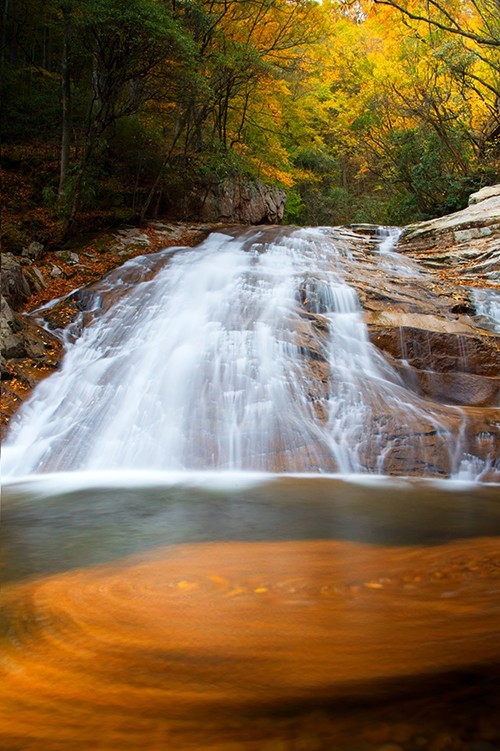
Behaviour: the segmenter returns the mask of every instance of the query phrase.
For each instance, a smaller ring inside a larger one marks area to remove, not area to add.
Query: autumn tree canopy
[[[39,190],[39,199],[69,233],[84,211],[103,205],[120,216],[145,218],[161,211],[190,216],[195,210],[189,197],[223,179],[261,180],[284,187],[288,194],[288,219],[300,223],[336,224],[363,221],[398,223],[433,216],[462,206],[471,190],[499,178],[500,1],[494,0],[274,0],[60,0],[11,0],[3,5],[2,46],[2,139],[6,145],[40,144],[57,157],[58,168]]]

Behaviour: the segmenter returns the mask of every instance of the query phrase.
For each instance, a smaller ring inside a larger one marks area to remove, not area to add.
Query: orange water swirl
[[[227,737],[222,730],[224,716],[239,727],[256,707],[279,707],[282,703],[354,697],[376,691],[379,680],[422,675],[479,664],[500,664],[500,560],[498,540],[485,538],[425,548],[384,547],[351,542],[313,541],[274,543],[220,543],[174,546],[118,563],[70,572],[4,588],[0,601],[8,628],[2,651],[0,747],[6,751],[157,749],[262,749],[248,729]]]

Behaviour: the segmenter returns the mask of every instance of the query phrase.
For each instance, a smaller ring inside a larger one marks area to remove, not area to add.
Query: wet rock
[[[422,271],[411,258],[394,259],[381,257],[375,234],[366,236],[351,229],[335,232],[333,257],[340,253],[348,281],[358,292],[371,338],[395,373],[394,388],[407,388],[400,401],[416,416],[404,421],[395,400],[368,405],[367,416],[352,439],[361,467],[367,471],[398,474],[447,476],[453,469],[448,437],[463,435],[463,448],[473,461],[496,455],[498,437],[493,408],[498,402],[500,364],[498,338],[470,316],[476,311],[469,292],[435,272]],[[329,396],[335,392],[337,374],[333,372],[328,359],[329,338],[334,334],[335,292],[312,269],[297,278],[295,290],[296,317],[283,332],[282,345],[293,354],[301,353],[300,386],[306,420],[309,413],[322,426],[329,426]],[[151,277],[183,249],[178,248],[133,260],[59,302],[45,314],[49,327],[58,331],[73,321],[74,335],[115,304],[135,286]],[[268,466],[271,452],[274,471],[338,471],[329,446],[305,429],[304,421],[285,418],[287,441],[263,435],[253,460],[255,467]],[[294,229],[266,226],[256,232],[242,227],[223,230],[243,240],[243,249],[255,255],[267,251],[267,244],[289,236]],[[208,420],[198,429],[199,445],[193,448],[193,463],[201,452],[206,452],[200,464],[212,462],[220,450]],[[9,341],[18,360],[29,355],[41,363],[49,352],[23,337]],[[127,253],[128,243],[145,242],[137,228],[124,228],[113,240]],[[17,337],[20,320],[7,299],[5,333]],[[21,372],[27,384],[32,376],[16,367],[10,370],[16,380]],[[429,401],[425,415],[421,409],[422,399]],[[222,441],[230,439],[220,425]],[[21,273],[34,270],[28,263]],[[392,735],[387,741],[399,741]]]
[[[485,407],[499,405],[500,378],[488,377],[458,372],[448,373],[440,373],[433,371],[423,371],[412,367],[405,363],[393,361],[393,365],[397,370],[402,380],[406,386],[416,393],[444,404],[457,405],[480,406]]]
[[[479,336],[444,331],[440,332],[408,326],[390,327],[370,326],[369,330],[372,343],[398,360],[402,361],[419,370],[453,374],[458,373],[470,373],[478,375],[496,377],[500,371],[500,359],[498,338],[493,335]]]
[[[348,226],[356,232],[364,234],[375,237],[380,235],[380,227],[377,225],[366,223],[358,223],[356,224],[352,224]]]

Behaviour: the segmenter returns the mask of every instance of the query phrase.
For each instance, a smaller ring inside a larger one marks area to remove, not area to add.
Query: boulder
[[[57,278],[63,275],[63,272],[60,267],[54,264],[51,269],[50,274],[51,278]]]
[[[16,333],[19,328],[16,322],[15,315],[3,294],[1,297],[0,320],[1,351],[2,363],[2,372],[5,372],[5,363],[7,358],[22,356],[23,351],[22,342],[22,338]]]
[[[286,192],[276,187],[269,186],[261,181],[249,182],[233,180],[226,180],[218,185],[209,187],[201,200],[200,214],[202,219],[206,221],[234,222],[246,224],[276,224],[282,221],[284,214],[286,199]]]
[[[32,291],[29,284],[24,275],[20,260],[11,253],[1,253],[1,278],[2,294],[14,310],[20,310]]]
[[[47,286],[45,280],[41,271],[33,265],[23,267],[23,275],[28,283],[31,290],[31,292],[37,292],[43,289]]]
[[[43,254],[44,250],[44,245],[36,241],[33,241],[28,247],[23,249],[22,256],[29,259],[33,261],[40,259]]]
[[[72,264],[79,264],[79,257],[77,253],[65,250],[61,251],[55,251],[54,255],[58,261],[65,263]]]

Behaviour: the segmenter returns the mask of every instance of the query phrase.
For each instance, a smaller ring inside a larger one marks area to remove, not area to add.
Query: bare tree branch
[[[432,5],[448,22],[441,21],[431,14],[425,15],[410,10],[406,7],[396,0],[373,0],[374,4],[393,7],[412,20],[424,22],[432,25],[446,32],[469,39],[480,45],[497,48],[500,47],[500,37],[495,32],[490,35],[482,34],[478,34],[460,26],[456,20],[451,16],[442,3],[435,0],[429,0],[429,5]]]

